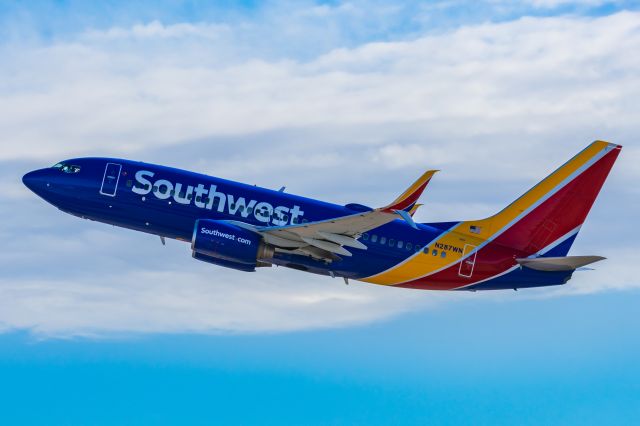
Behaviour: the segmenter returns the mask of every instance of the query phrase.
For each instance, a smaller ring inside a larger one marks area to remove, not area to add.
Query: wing
[[[315,222],[277,227],[252,228],[261,234],[266,242],[283,251],[310,256],[319,259],[330,261],[340,259],[340,256],[352,256],[348,248],[367,249],[358,239],[363,233],[400,218],[405,220],[416,227],[411,217],[416,208],[416,202],[437,170],[431,170],[426,172],[393,202],[387,206],[350,215]]]

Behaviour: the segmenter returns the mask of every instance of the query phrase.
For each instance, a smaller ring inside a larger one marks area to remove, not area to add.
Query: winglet
[[[419,203],[417,203],[408,211],[409,215],[413,217],[417,211],[419,207],[423,206],[423,204]]]
[[[440,170],[430,170],[426,172],[395,200],[389,205],[382,208],[382,211],[390,213],[397,211],[411,212],[422,193],[435,173]]]

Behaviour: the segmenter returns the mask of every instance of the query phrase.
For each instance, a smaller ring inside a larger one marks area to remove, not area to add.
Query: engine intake
[[[272,259],[275,251],[274,247],[264,243],[261,235],[252,231],[224,221],[202,219],[196,221],[192,241],[193,257],[199,260],[206,261],[245,271],[252,270],[257,266],[263,266],[261,261]]]

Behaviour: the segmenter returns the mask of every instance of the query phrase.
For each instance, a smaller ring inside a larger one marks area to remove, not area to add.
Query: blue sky
[[[422,424],[429,422],[439,424],[631,424],[640,416],[637,356],[640,346],[636,295],[600,294],[561,300],[520,301],[504,304],[480,304],[470,301],[456,307],[416,313],[395,320],[364,326],[312,332],[242,336],[203,337],[182,334],[101,341],[50,340],[35,342],[21,332],[1,337],[4,409],[0,416],[5,424],[141,424],[209,423],[256,424],[387,424],[391,423]]]
[[[2,424],[165,424],[188,423],[259,424],[630,424],[640,418],[639,282],[636,275],[638,198],[640,57],[629,53],[640,50],[640,6],[635,2],[549,0],[465,2],[456,0],[427,2],[145,2],[3,2],[0,7],[0,232],[0,357]],[[470,219],[494,213],[595,138],[621,143],[625,148],[571,252],[609,257],[592,272],[581,272],[565,287],[514,292],[459,294],[399,290],[329,279],[281,269],[247,275],[194,262],[186,245],[171,241],[163,248],[155,238],[65,216],[32,195],[19,183],[23,172],[80,155],[121,156],[190,169],[332,201],[384,205],[426,168],[442,169],[422,199],[419,221]]]

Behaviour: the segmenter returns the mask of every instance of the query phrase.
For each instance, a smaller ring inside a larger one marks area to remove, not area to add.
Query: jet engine
[[[192,251],[195,259],[222,266],[245,271],[254,271],[257,266],[271,266],[265,262],[274,257],[275,248],[263,242],[262,235],[252,231],[224,221],[202,219],[196,221],[192,241]]]

